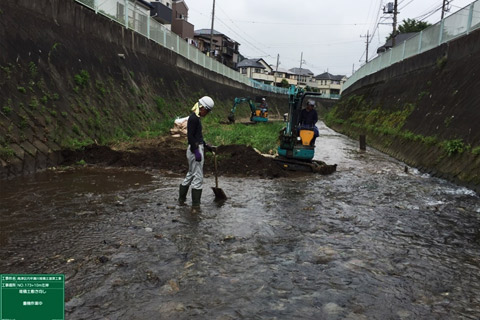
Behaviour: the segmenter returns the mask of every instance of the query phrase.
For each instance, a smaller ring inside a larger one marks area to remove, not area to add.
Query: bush
[[[466,150],[466,146],[465,145],[461,139],[455,139],[457,140],[453,140],[445,141],[443,146],[449,156],[451,156],[457,154],[461,154]]]
[[[76,84],[80,87],[84,88],[87,87],[90,77],[89,73],[85,70],[81,70],[80,73],[74,76],[74,80]]]

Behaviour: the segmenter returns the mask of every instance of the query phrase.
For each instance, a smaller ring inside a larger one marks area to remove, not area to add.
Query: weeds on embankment
[[[264,153],[274,154],[278,145],[278,141],[279,133],[286,123],[281,122],[267,122],[248,125],[240,123],[230,124],[221,124],[218,118],[214,117],[207,117],[203,120],[204,126],[204,138],[206,141],[215,145],[225,145],[238,144],[250,146]]]

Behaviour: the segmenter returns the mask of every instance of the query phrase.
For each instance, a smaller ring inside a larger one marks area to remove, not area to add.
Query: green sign
[[[32,319],[41,320],[64,320],[64,298],[65,280],[64,275],[58,274],[0,274],[0,320],[28,320]]]

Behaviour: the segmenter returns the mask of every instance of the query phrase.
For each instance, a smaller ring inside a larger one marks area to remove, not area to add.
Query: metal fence
[[[287,94],[289,89],[267,85],[249,78],[242,74],[207,56],[195,47],[189,44],[184,40],[151,17],[149,11],[136,1],[126,0],[74,0],[88,7],[97,13],[105,16],[129,29],[133,30],[156,42],[165,48],[169,49],[203,67],[233,80],[261,90],[283,94]]]
[[[422,31],[413,37],[377,56],[376,58],[365,64],[352,75],[344,84],[343,89],[344,90],[362,78],[412,56],[425,52],[453,39],[463,36],[480,27],[480,0],[477,0],[464,8]]]

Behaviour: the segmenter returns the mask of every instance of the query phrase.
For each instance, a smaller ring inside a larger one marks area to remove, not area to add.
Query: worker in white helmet
[[[188,160],[189,168],[188,172],[184,180],[181,184],[179,190],[179,203],[184,205],[189,187],[192,186],[192,209],[197,209],[200,205],[202,191],[203,177],[204,153],[204,147],[209,151],[214,151],[215,148],[205,143],[203,139],[201,117],[204,117],[213,109],[214,103],[213,99],[207,96],[204,96],[195,104],[188,119],[187,126],[188,147],[186,155]]]

